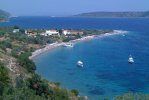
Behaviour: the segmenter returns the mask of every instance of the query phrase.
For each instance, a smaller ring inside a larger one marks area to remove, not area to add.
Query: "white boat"
[[[83,67],[83,62],[82,61],[78,61],[77,64],[78,65],[76,66]]]
[[[75,46],[71,43],[67,43],[62,46],[66,47],[71,47]]]
[[[130,64],[134,63],[134,60],[132,56],[130,54],[128,61]]]

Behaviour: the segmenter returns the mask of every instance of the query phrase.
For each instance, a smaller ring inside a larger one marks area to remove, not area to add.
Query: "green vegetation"
[[[31,57],[31,53],[29,52],[23,52],[25,53],[21,53],[18,57],[18,61],[20,65],[21,66],[25,68],[28,72],[34,72],[36,70],[36,66],[35,65],[29,58],[30,55]]]
[[[126,93],[128,94],[123,94],[125,95],[115,97],[115,99],[113,100],[149,100],[149,95],[148,94],[134,93]]]
[[[5,41],[1,41],[0,44],[0,48],[4,50],[6,50],[6,48],[12,48],[12,46],[9,40],[3,40]]]
[[[0,100],[85,100],[82,98],[76,96],[80,94],[77,90],[69,91],[65,89],[61,88],[59,83],[56,83],[50,82],[41,78],[40,76],[35,73],[36,67],[33,61],[29,59],[29,57],[33,51],[39,48],[41,48],[48,43],[50,43],[58,41],[62,38],[61,37],[55,36],[42,36],[37,34],[37,36],[36,37],[28,36],[23,32],[25,31],[20,31],[15,33],[11,32],[15,29],[20,28],[15,26],[16,27],[0,27]],[[4,62],[4,63],[1,62],[5,61]],[[19,29],[22,30],[24,29]]]
[[[84,30],[84,36],[89,35],[100,35],[101,34],[113,32],[113,30]]]
[[[123,18],[127,17],[126,18],[141,17],[149,17],[149,11],[142,12],[144,11],[140,12],[134,12],[136,11],[132,12],[134,11],[130,12],[94,12],[84,13],[76,15],[74,16],[79,17],[96,17],[105,18],[103,17],[110,18],[117,18],[118,17]]]
[[[8,73],[8,71],[5,66],[1,63],[0,64],[0,100],[74,100],[70,98],[72,97],[77,99],[75,100],[78,100],[76,96],[72,93],[65,89],[60,88],[53,84],[54,86],[52,87],[48,81],[44,80],[38,75],[34,73],[31,74],[30,78],[28,78],[22,75],[22,74],[16,77],[15,85],[12,85],[12,81],[11,83]]]
[[[9,81],[8,71],[1,62],[0,65],[0,81],[1,79],[0,84],[7,85]]]
[[[75,89],[72,89],[71,92],[76,96],[78,96],[79,95],[79,91]]]
[[[46,98],[36,95],[35,91],[32,90],[28,88],[8,88],[4,91],[6,92],[2,94],[4,95],[0,96],[0,100],[48,100]]]
[[[97,35],[109,32],[112,32],[112,30],[81,30],[85,34],[71,34],[64,36],[65,35],[55,36],[42,36],[38,34],[37,35],[36,37],[28,36],[24,33],[24,29],[19,29],[23,31],[21,31],[16,33],[12,33],[13,29],[19,28],[15,26],[16,27],[0,27],[0,100],[87,100],[83,97],[79,97],[79,91],[75,89],[70,90],[70,91],[66,89],[60,87],[60,83],[56,83],[50,82],[44,79],[40,76],[35,73],[36,69],[36,67],[33,61],[29,59],[29,57],[33,51],[39,48],[41,48],[48,43],[52,43],[57,41],[60,42],[64,41],[65,42],[85,36],[92,35]],[[149,100],[149,96],[145,94],[136,94],[130,93],[124,95],[115,97],[113,100]],[[107,98],[106,98],[102,100],[111,100]],[[35,31],[39,32],[38,30]]]
[[[0,61],[0,94],[1,96],[4,90],[4,87],[8,86],[9,80],[8,71]]]

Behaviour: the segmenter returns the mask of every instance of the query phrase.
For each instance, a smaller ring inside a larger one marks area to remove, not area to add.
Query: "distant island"
[[[0,9],[0,22],[7,21],[9,19],[10,15],[11,14],[7,12]]]
[[[128,12],[95,12],[83,13],[75,15],[73,16],[76,17],[90,17],[105,18],[132,18],[136,17],[143,18],[141,17],[146,18],[148,18],[149,16],[149,11],[132,11]]]

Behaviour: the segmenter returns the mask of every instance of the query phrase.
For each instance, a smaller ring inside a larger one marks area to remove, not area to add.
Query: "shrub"
[[[4,87],[8,85],[10,79],[9,78],[8,71],[7,70],[1,62],[0,63],[0,94],[1,96],[4,90]]]
[[[78,96],[79,95],[79,91],[75,89],[72,89],[71,92],[76,96]]]
[[[19,62],[19,64],[25,68],[25,70],[26,68],[28,72],[34,72],[36,70],[36,66],[35,66],[34,62],[32,62],[29,58],[29,56],[32,54],[29,52],[23,52],[25,53],[20,54],[18,58]]]

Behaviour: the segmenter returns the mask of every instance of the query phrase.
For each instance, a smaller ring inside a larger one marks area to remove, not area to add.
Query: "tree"
[[[79,91],[75,89],[72,89],[71,92],[76,96],[78,96],[79,95]]]
[[[20,88],[25,87],[25,85],[24,76],[22,74],[16,77],[16,88]]]
[[[116,96],[113,100],[149,100],[149,95],[148,94],[134,93],[127,93],[125,94],[120,96]]]
[[[7,69],[6,69],[2,63],[0,63],[0,83],[2,83],[6,85],[9,83],[9,77]]]
[[[1,49],[6,50],[6,48],[12,48],[12,45],[10,41],[8,40],[3,40],[5,41],[1,41],[0,44],[0,48],[3,48]]]
[[[61,35],[62,35],[63,31],[61,28],[60,30],[58,30],[60,34]]]
[[[20,65],[26,69],[28,70],[26,71],[33,72],[36,70],[36,66],[35,66],[34,62],[32,62],[29,58],[29,56],[32,54],[29,52],[23,52],[25,53],[20,54],[18,58],[19,62]]]
[[[69,97],[68,91],[66,89],[56,88],[54,90],[54,100],[70,100]]]
[[[19,29],[19,27],[18,26],[14,26],[14,29]]]
[[[24,29],[20,29],[20,33],[23,33],[24,35],[25,31]]]
[[[8,85],[9,81],[9,77],[8,72],[7,70],[1,62],[0,63],[0,95],[2,95],[3,91],[5,86]]]
[[[47,98],[48,98],[49,95],[53,95],[53,91],[49,88],[48,83],[47,81],[42,80],[40,76],[36,74],[35,73],[32,77],[32,79],[31,77],[28,81],[29,83],[29,87],[34,90],[35,90],[37,95],[43,96]]]
[[[0,96],[0,100],[47,100],[47,99],[41,96],[37,95],[36,95],[35,91],[28,88],[14,88],[13,92],[10,94],[6,93],[2,96]]]

